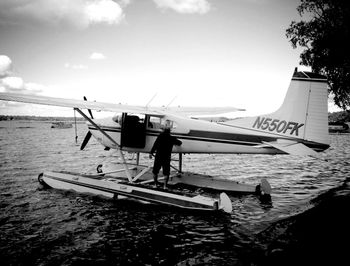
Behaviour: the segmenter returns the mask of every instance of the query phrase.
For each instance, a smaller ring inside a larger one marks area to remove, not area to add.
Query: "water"
[[[233,205],[233,214],[196,213],[152,205],[143,205],[127,201],[114,202],[94,197],[68,192],[40,189],[37,180],[37,175],[45,170],[67,170],[79,172],[94,171],[98,163],[117,159],[112,151],[106,151],[92,139],[84,151],[79,151],[79,145],[75,144],[74,129],[51,129],[49,123],[15,121],[17,122],[1,121],[0,126],[0,258],[2,265],[184,265],[262,265],[274,245],[283,238],[284,248],[293,240],[289,233],[294,228],[289,219],[300,217],[326,203],[331,203],[336,198],[346,198],[350,195],[347,176],[350,172],[350,135],[331,135],[331,149],[319,155],[319,159],[290,156],[243,155],[184,155],[184,170],[208,174],[251,184],[257,184],[260,178],[267,178],[273,189],[271,201],[261,201],[256,195],[230,195]],[[85,125],[79,123],[78,128],[79,140],[82,141],[87,129]],[[289,231],[288,237],[283,233]]]

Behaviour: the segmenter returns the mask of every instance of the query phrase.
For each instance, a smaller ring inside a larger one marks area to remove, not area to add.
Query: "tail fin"
[[[327,102],[328,96],[328,85],[326,77],[309,72],[299,72],[295,71],[291,82],[284,101],[282,105],[272,116],[283,120],[296,122],[299,125],[304,124],[304,128],[302,126],[298,135],[305,140],[321,143],[329,144],[328,121],[328,106]],[[287,129],[285,133],[289,134],[292,132]]]
[[[298,72],[297,69],[294,73],[284,101],[281,107],[275,112],[270,114],[254,117],[244,118],[233,124],[241,126],[249,127],[255,130],[265,132],[270,136],[292,139],[300,139],[307,142],[313,142],[323,144],[324,149],[329,146],[328,119],[328,110],[327,106],[328,92],[328,85],[326,77],[321,75],[309,72]]]

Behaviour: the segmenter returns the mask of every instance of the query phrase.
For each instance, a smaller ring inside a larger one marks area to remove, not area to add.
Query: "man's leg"
[[[162,188],[167,189],[168,179],[169,181],[169,175],[165,175],[164,183],[164,187]]]
[[[158,180],[156,179],[158,179],[158,175],[157,174],[153,174],[154,183],[154,187],[157,188],[158,184]]]
[[[154,162],[153,171],[152,170],[153,174],[154,184],[155,189],[158,185],[158,174],[161,167],[161,165],[159,161],[158,159],[157,161],[157,157]]]
[[[169,181],[170,169],[170,160],[167,160],[163,162],[163,173],[165,178],[164,181],[164,189],[167,189],[168,181]]]

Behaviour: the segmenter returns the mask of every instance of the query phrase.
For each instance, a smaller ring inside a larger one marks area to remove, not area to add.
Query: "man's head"
[[[163,131],[164,133],[169,134],[170,134],[170,128],[169,127],[165,127]]]

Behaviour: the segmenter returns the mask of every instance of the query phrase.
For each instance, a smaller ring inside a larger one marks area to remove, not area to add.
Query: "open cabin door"
[[[122,114],[121,133],[121,146],[124,147],[139,148],[143,148],[145,147],[146,139],[146,121],[148,117],[146,116],[137,115],[133,115],[125,113]]]

